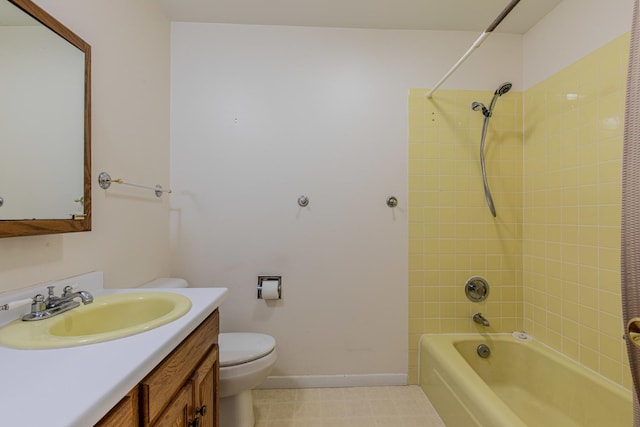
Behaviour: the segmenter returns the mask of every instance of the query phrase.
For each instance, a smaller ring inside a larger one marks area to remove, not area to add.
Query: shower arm
[[[502,11],[487,28],[476,40],[468,50],[454,65],[434,86],[426,95],[427,98],[431,98],[435,92],[466,60],[476,49],[480,47],[485,40],[495,29],[509,13],[513,10],[520,0],[512,0]]]

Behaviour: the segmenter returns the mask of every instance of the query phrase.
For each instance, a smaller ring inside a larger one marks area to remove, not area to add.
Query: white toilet
[[[264,381],[268,376],[276,361],[277,357],[274,338],[264,334],[239,332],[241,333],[220,333],[219,338],[220,370],[220,427],[254,427],[255,422],[253,408],[252,390]],[[160,278],[144,284],[143,288],[184,288],[188,286],[187,282],[183,279],[177,278]]]
[[[263,382],[268,376],[276,361],[275,339],[269,335],[254,333],[220,333],[219,338],[220,360],[220,427],[254,427],[253,399],[251,390]]]

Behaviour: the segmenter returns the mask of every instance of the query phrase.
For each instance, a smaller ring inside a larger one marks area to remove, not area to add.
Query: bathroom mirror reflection
[[[3,153],[0,157],[0,237],[90,230],[90,46],[55,19],[29,0],[0,0],[0,76],[0,131]]]

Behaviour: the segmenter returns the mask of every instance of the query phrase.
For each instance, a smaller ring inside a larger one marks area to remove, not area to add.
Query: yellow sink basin
[[[0,329],[0,344],[14,348],[33,349],[69,347],[107,341],[141,333],[176,320],[188,312],[191,307],[190,299],[182,295],[170,292],[138,292],[134,293],[120,293],[94,297],[94,303],[80,306],[64,313],[45,320],[33,321],[16,320]]]

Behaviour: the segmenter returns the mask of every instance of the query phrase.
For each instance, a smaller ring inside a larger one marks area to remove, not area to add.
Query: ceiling
[[[274,25],[385,29],[484,31],[510,2],[506,0],[158,0],[165,9],[171,21]],[[524,34],[563,0],[522,0],[495,31],[505,33]]]

